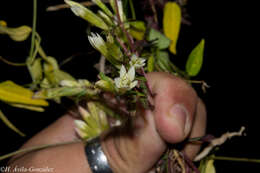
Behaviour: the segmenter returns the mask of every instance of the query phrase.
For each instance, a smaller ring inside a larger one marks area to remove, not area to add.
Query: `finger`
[[[155,117],[156,127],[161,137],[166,141],[172,143],[177,143],[184,140],[189,134],[191,129],[194,116],[198,99],[196,93],[189,84],[179,78],[175,77],[172,75],[165,73],[149,73],[148,76],[148,82],[150,83],[152,90],[155,94],[153,100],[155,107],[154,113]]]
[[[206,109],[204,104],[200,99],[197,105],[197,107],[196,114],[194,118],[194,122],[189,138],[192,138],[204,136],[206,132],[206,118],[207,120],[206,113]],[[193,159],[199,151],[201,146],[201,143],[197,143],[196,142],[192,143],[188,143],[184,148],[184,151],[190,159]]]

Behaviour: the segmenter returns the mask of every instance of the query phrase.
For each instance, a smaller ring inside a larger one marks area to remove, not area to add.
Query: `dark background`
[[[259,113],[257,110],[258,97],[257,96],[257,79],[256,56],[253,52],[258,49],[252,45],[254,36],[250,27],[252,23],[250,14],[251,6],[244,3],[233,3],[227,4],[227,2],[196,0],[198,1],[190,1],[188,8],[192,24],[191,26],[183,26],[179,37],[178,46],[179,56],[174,60],[183,70],[185,58],[193,47],[204,37],[206,41],[205,56],[202,70],[196,79],[200,79],[204,80],[211,86],[204,95],[198,87],[195,87],[206,104],[208,111],[208,133],[218,136],[228,131],[238,131],[241,126],[245,126],[246,130],[247,136],[234,138],[223,145],[217,153],[217,155],[225,156],[255,158],[260,158],[258,134],[258,124],[257,117]],[[74,54],[74,59],[70,62],[61,68],[72,74],[77,78],[85,78],[94,80],[97,72],[92,66],[98,60],[98,56],[89,45],[86,35],[87,23],[79,18],[74,16],[70,10],[63,10],[55,12],[45,12],[47,6],[63,3],[62,0],[47,0],[43,1],[38,1],[38,15],[37,30],[42,38],[42,46],[47,54],[56,58],[61,62]],[[0,124],[0,155],[14,151],[33,135],[48,125],[63,114],[67,105],[59,105],[53,104],[43,113],[38,113],[10,107],[6,104],[0,103],[0,108],[17,127],[27,134],[27,137],[23,138],[14,133],[2,124]],[[10,0],[0,0],[0,20],[6,20],[11,28],[22,25],[31,25],[32,17],[32,0],[28,1]],[[23,62],[28,54],[30,46],[30,40],[21,43],[13,42],[6,36],[0,35],[0,55],[12,61],[19,62]],[[25,67],[15,67],[9,66],[0,61],[0,81],[12,80],[19,84],[30,83],[30,77]],[[216,161],[217,172],[248,172],[249,168],[255,172],[260,169],[260,165],[247,163],[239,163],[224,161]],[[140,5],[135,5],[140,8]]]

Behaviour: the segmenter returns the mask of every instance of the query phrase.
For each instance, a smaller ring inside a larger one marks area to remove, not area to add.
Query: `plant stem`
[[[53,144],[47,144],[36,146],[29,148],[27,148],[19,150],[16,151],[2,156],[0,156],[0,161],[4,160],[5,159],[9,158],[18,154],[26,153],[39,150],[44,149],[51,147],[55,147],[65,145],[72,144],[82,141],[80,140],[75,140],[73,141],[65,142]]]
[[[1,56],[0,55],[0,60],[9,65],[16,66],[26,66],[26,63],[18,63],[12,62],[6,59]]]
[[[133,2],[132,0],[129,0],[130,9],[131,11],[133,21],[134,20],[136,20],[136,16],[134,7]]]
[[[129,57],[130,59],[131,55],[131,51],[130,53],[126,46],[120,39],[120,37],[119,39],[117,35],[116,37],[115,35],[116,39],[124,51],[125,55]]]
[[[31,46],[29,56],[27,60],[30,65],[33,61],[33,58],[32,58],[35,46],[35,43],[36,29],[37,13],[37,0],[34,0],[33,3],[33,18],[32,31],[31,42]]]
[[[154,20],[156,24],[157,27],[158,25],[158,21],[157,12],[155,7],[154,0],[149,0],[153,14]]]
[[[197,167],[196,167],[192,161],[193,160],[190,160],[186,154],[187,153],[181,152],[182,155],[185,161],[190,168],[196,173],[200,173],[200,172]]]
[[[70,8],[70,6],[66,4],[57,4],[59,5],[50,6],[45,10],[49,12],[52,11],[56,11],[68,8]],[[83,2],[79,2],[81,5],[89,7],[89,6],[93,6],[97,4],[94,3],[89,1],[85,1]],[[106,0],[102,0],[103,3],[107,3],[110,1]]]
[[[147,80],[147,76],[145,72],[143,67],[141,67],[141,72],[142,74],[145,78],[146,79],[145,84],[147,88],[148,92],[152,98],[156,95],[152,93],[152,90],[150,85]]]
[[[242,158],[231,157],[219,156],[212,156],[209,158],[216,160],[232,161],[241,162],[245,162],[256,163],[260,163],[260,159],[256,159]]]
[[[121,28],[123,32],[126,36],[129,43],[130,49],[133,54],[135,50],[134,45],[134,41],[132,37],[130,35],[126,30],[124,27],[124,23],[123,25],[121,18],[120,17],[119,11],[118,2],[119,1],[115,0],[115,3],[116,13],[119,25]]]

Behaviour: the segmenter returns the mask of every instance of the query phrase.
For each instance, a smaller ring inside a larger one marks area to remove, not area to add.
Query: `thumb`
[[[172,75],[165,73],[149,73],[148,76],[148,81],[152,88],[152,92],[156,95],[153,100],[153,104],[155,105],[154,116],[157,130],[162,138],[166,141],[170,143],[177,143],[183,141],[187,137],[190,132],[198,100],[196,93],[189,84],[188,84],[183,80]]]

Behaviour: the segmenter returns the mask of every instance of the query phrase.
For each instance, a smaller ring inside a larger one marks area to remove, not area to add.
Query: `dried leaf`
[[[163,25],[163,30],[165,35],[171,40],[171,44],[169,48],[170,52],[171,52],[174,54],[176,54],[177,53],[176,48],[177,42],[181,24],[181,9],[177,3],[173,2],[167,2],[164,8]]]
[[[199,72],[202,66],[203,60],[203,56],[205,41],[203,38],[198,45],[193,49],[188,58],[186,65],[186,72],[187,72],[189,76],[196,76]]]
[[[104,30],[108,30],[109,29],[106,23],[98,16],[90,10],[79,3],[73,1],[67,0],[65,0],[65,4],[66,2],[71,8],[71,9],[74,13],[76,15],[84,19],[95,26],[100,28]]]
[[[22,136],[25,136],[25,134],[23,133],[12,124],[3,113],[0,109],[0,119],[11,129],[17,133]]]
[[[0,27],[0,34],[5,34],[9,35],[10,38],[15,41],[19,41],[18,42],[26,40],[30,34],[32,30],[29,26],[24,25],[16,28],[12,28],[1,26]]]
[[[48,102],[44,101],[46,100],[38,99],[33,99],[32,97],[34,93],[31,91],[30,90],[18,85],[11,81],[7,81],[0,83],[0,100],[4,101],[4,102],[28,105],[41,106],[48,106]]]

